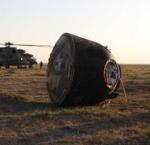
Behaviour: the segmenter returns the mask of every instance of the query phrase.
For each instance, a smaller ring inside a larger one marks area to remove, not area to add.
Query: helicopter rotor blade
[[[25,47],[23,46],[27,47],[25,46],[30,47],[49,47],[53,48],[53,46],[49,45],[42,45],[28,44],[16,44],[9,42],[5,42],[7,43],[0,43],[0,45],[8,46],[6,45],[10,46],[14,45],[15,46],[22,46]]]
[[[29,44],[13,44],[11,45],[20,46],[24,46],[37,47],[53,47],[50,45],[41,45]]]

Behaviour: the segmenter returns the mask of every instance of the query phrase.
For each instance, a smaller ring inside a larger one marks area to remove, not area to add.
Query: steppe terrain
[[[127,93],[127,102],[124,96],[121,86],[119,90],[120,94],[118,98],[112,100],[110,104],[103,105],[99,104],[95,106],[77,107],[71,108],[54,108],[51,104],[47,92],[45,83],[46,79],[46,67],[40,70],[37,65],[32,69],[19,69],[13,68],[7,69],[1,68],[0,71],[0,145],[150,145],[150,65],[122,65],[122,77]]]

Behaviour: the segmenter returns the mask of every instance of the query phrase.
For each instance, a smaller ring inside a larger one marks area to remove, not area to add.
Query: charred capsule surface
[[[49,96],[54,104],[58,106],[62,105],[63,106],[89,105],[95,104],[105,100],[110,96],[116,91],[119,84],[120,79],[121,75],[120,72],[120,67],[119,67],[110,51],[102,45],[92,41],[73,35],[68,33],[64,33],[59,39],[56,43],[53,49],[49,59],[47,74],[47,87]]]

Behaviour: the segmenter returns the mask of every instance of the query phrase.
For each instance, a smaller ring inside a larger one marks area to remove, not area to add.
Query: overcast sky
[[[150,63],[150,0],[0,0],[0,43],[9,41],[14,43],[49,44],[54,45],[55,43],[62,33],[67,32],[75,34],[97,42],[103,45],[108,45],[115,57],[119,63]],[[47,63],[49,55],[51,51],[51,48],[24,48],[29,52],[34,54],[38,61],[42,60]]]

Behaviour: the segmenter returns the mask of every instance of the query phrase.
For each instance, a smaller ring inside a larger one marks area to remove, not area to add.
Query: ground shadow
[[[49,102],[29,102],[25,99],[19,96],[5,96],[0,95],[0,110],[1,108],[0,114],[9,114],[9,112],[12,114],[14,114],[26,112],[31,112],[35,110],[47,110],[52,109],[54,108],[52,104]]]

